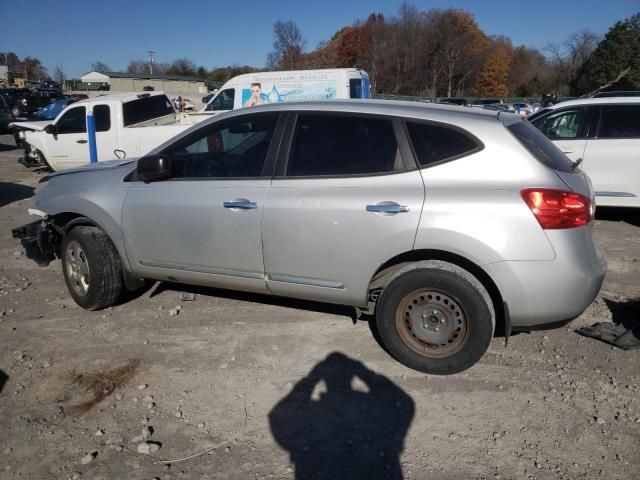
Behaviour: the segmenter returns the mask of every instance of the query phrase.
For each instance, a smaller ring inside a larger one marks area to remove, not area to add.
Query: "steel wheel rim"
[[[90,273],[89,264],[85,252],[77,241],[73,240],[68,243],[65,251],[66,267],[67,277],[75,293],[81,296],[87,296],[90,285]]]
[[[431,358],[442,358],[450,356],[460,351],[467,343],[469,336],[469,325],[468,316],[458,300],[449,294],[437,289],[422,289],[411,292],[400,301],[396,310],[396,329],[402,340],[413,351],[423,356]]]

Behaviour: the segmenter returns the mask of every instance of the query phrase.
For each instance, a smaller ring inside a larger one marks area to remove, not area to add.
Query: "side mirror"
[[[137,165],[137,173],[138,179],[147,182],[164,179],[170,177],[172,173],[171,159],[166,155],[149,155],[151,156],[146,156],[139,159]]]
[[[55,124],[50,124],[46,126],[44,130],[47,134],[51,134],[56,135],[57,132]]]

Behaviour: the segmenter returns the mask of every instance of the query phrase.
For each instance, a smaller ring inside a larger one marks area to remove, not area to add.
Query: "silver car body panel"
[[[310,111],[358,113],[439,122],[463,128],[483,141],[484,147],[471,155],[417,170],[385,175],[332,178],[291,178],[167,180],[148,183],[122,181],[135,167],[135,163],[99,168],[90,167],[52,177],[46,187],[37,192],[36,207],[49,214],[72,213],[87,216],[106,231],[120,252],[124,267],[136,276],[289,296],[359,306],[367,305],[368,283],[381,266],[398,255],[419,249],[455,254],[478,266],[492,279],[509,308],[513,326],[530,326],[568,319],[584,310],[594,298],[607,269],[602,254],[592,241],[591,226],[565,230],[543,230],[519,194],[524,187],[571,189],[593,198],[590,182],[583,172],[557,172],[536,160],[503,125],[524,121],[516,115],[444,105],[427,106],[395,101],[329,101],[259,106],[223,114],[204,121],[157,148],[154,154],[198,128],[229,118],[267,111],[290,112]],[[367,206],[395,204],[408,210],[395,213],[368,211]],[[254,202],[256,209],[225,208],[225,202]]]

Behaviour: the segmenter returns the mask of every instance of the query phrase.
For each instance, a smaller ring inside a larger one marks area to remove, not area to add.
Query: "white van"
[[[370,87],[368,75],[365,71],[355,68],[342,68],[336,69],[301,70],[295,71],[259,72],[236,76],[224,84],[217,93],[199,113],[216,113],[263,104],[296,101],[332,99],[347,99],[351,98],[364,99],[370,98]]]

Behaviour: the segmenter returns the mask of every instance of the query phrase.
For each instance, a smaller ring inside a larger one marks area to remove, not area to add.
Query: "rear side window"
[[[164,95],[154,95],[127,102],[123,104],[123,116],[124,126],[128,126],[176,113],[168,98]]]
[[[98,105],[93,108],[94,118],[95,118],[96,132],[105,132],[110,130],[111,123],[110,114],[110,109],[108,105]]]
[[[538,130],[527,121],[520,121],[506,127],[538,161],[558,171],[564,172],[568,172],[572,171],[573,164],[564,153],[557,148],[554,144]]]
[[[640,138],[640,105],[621,105],[619,106],[607,106],[603,107],[598,138]]]
[[[386,173],[404,168],[391,120],[378,118],[328,115],[301,115],[298,119],[293,148],[287,168],[287,176],[338,176]]]
[[[458,130],[435,124],[407,123],[407,127],[412,144],[420,166],[428,166],[437,162],[471,153],[482,147],[469,135]]]

